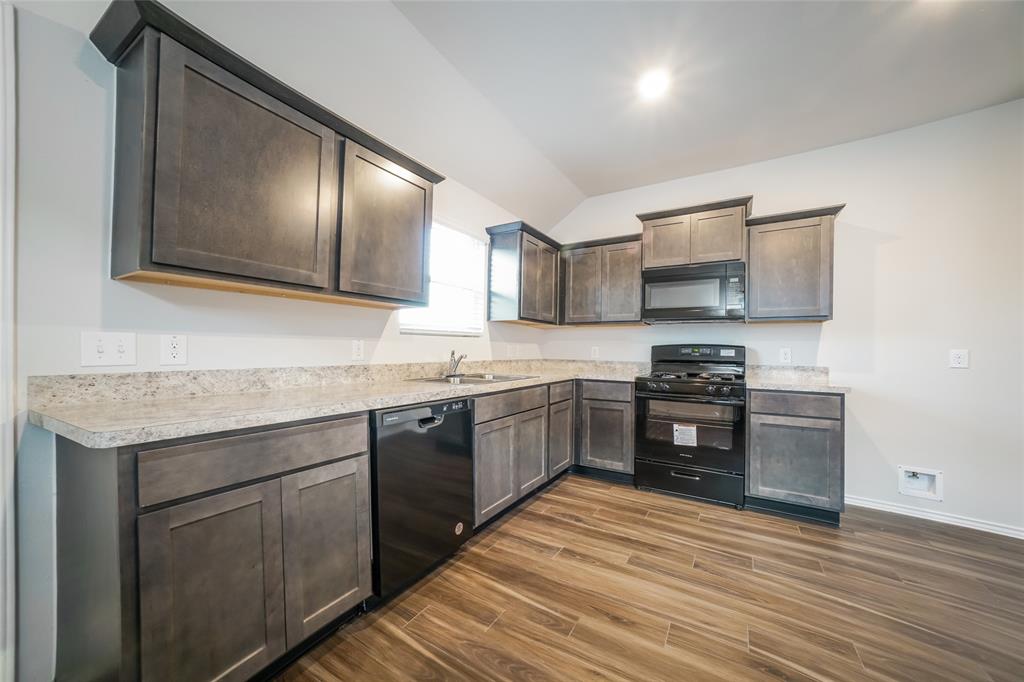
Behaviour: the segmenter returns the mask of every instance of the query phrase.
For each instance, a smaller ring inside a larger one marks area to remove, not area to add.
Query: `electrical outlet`
[[[600,354],[600,350],[598,346],[591,346],[590,353],[591,359],[598,359]]]
[[[187,364],[187,337],[183,335],[160,335],[160,365],[183,365]]]
[[[779,355],[779,359],[780,363],[785,364],[792,364],[792,352],[791,348],[780,348]]]
[[[969,368],[969,350],[965,349],[951,349],[949,352],[949,368]]]
[[[103,366],[136,365],[136,333],[101,332],[81,332],[81,366]]]
[[[352,360],[364,360],[364,341],[360,339],[353,339],[351,343],[351,356]]]

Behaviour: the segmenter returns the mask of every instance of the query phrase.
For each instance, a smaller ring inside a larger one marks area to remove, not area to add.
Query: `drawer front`
[[[633,383],[593,381],[583,381],[581,388],[581,395],[583,399],[611,400],[613,401],[630,402],[632,399],[633,387]]]
[[[481,423],[538,408],[548,406],[548,386],[538,386],[473,399],[474,423]]]
[[[317,464],[369,450],[366,414],[338,420],[138,452],[138,489],[139,505],[143,507]]]
[[[842,419],[842,397],[837,395],[824,395],[751,390],[749,398],[749,410],[753,413],[763,413],[807,417],[837,419]]]
[[[553,403],[573,398],[573,383],[572,381],[549,385],[549,402]]]
[[[744,504],[744,476],[733,475],[711,472],[701,469],[682,467],[637,460],[635,464],[634,483],[637,487],[647,488],[737,505]]]

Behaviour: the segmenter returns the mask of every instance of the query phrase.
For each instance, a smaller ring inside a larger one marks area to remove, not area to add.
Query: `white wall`
[[[852,386],[847,413],[847,494],[1024,529],[1024,434],[1022,430],[1022,373],[1024,369],[1024,199],[1024,100],[877,137],[742,167],[591,198],[581,204],[551,231],[562,243],[639,231],[636,213],[753,193],[755,215],[846,202],[836,226],[834,320],[826,323],[747,325],[717,324],[618,329],[575,328],[551,331],[542,339],[544,357],[587,357],[595,344],[605,359],[644,359],[652,344],[696,341],[746,344],[752,351],[752,362],[777,364],[779,347],[792,347],[794,363],[830,366],[835,383]],[[897,464],[937,468],[945,471],[945,501],[935,502],[897,495]],[[970,370],[947,369],[949,348],[970,348]]]

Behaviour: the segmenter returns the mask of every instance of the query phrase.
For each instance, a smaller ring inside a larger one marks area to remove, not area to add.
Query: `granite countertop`
[[[29,422],[91,448],[110,448],[234,430],[498,392],[576,379],[630,382],[651,369],[648,363],[551,360],[501,360],[464,363],[464,371],[524,375],[530,378],[486,384],[453,385],[419,380],[415,377],[439,376],[444,365],[435,363],[190,371],[29,377]],[[747,384],[748,389],[832,393],[846,393],[850,389],[830,384],[828,369],[815,367],[748,365]]]
[[[433,401],[473,396],[569,380],[578,376],[567,374],[549,374],[530,378],[489,384],[457,385],[409,380],[302,387],[255,392],[117,401],[39,406],[29,410],[28,417],[31,423],[91,448],[105,448],[148,443],[163,440],[240,429]],[[595,374],[581,378],[623,381],[623,376]]]

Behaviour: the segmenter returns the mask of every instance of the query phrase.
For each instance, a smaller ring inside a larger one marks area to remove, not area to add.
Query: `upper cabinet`
[[[749,232],[749,249],[747,317],[751,320],[779,320],[783,319],[816,320],[832,320],[833,242],[834,219],[844,205],[838,205],[816,209],[752,218],[747,221]]]
[[[564,324],[582,324],[600,322],[632,322],[640,320],[641,308],[641,283],[640,279],[641,243],[636,237],[631,237],[626,241],[607,243],[584,243],[580,245],[565,245],[562,256],[565,270],[564,290],[565,312],[563,319]]]
[[[110,6],[91,35],[93,42],[117,68],[114,190],[111,274],[117,278],[341,302],[351,300],[385,306],[422,305],[427,303],[428,247],[433,185],[443,178],[288,87],[185,23],[159,3],[117,2]]]
[[[746,255],[745,222],[752,203],[752,195],[705,204],[637,215],[643,225],[643,252],[642,259],[643,269],[725,261],[744,260]]]
[[[351,141],[345,144],[340,237],[340,261],[338,287],[340,291],[374,296],[408,302],[425,304],[428,298],[429,266],[429,233],[431,224],[433,184]]]
[[[558,244],[525,223],[517,222],[486,228],[491,237],[489,253],[489,321],[518,321],[530,323],[556,324],[558,317]]]

